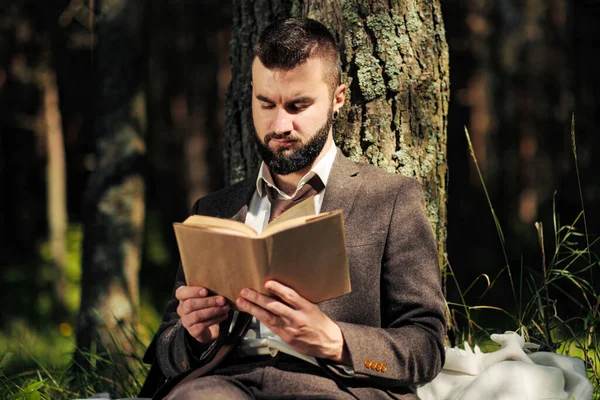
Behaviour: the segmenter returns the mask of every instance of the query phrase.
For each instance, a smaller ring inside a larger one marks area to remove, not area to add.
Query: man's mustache
[[[296,141],[301,139],[297,136],[297,135],[289,133],[278,134],[274,133],[266,134],[263,140],[266,145],[269,141],[273,139],[283,139],[291,141]]]

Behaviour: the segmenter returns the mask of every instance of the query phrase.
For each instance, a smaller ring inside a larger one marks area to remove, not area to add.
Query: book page
[[[241,232],[240,230],[222,227],[206,226],[201,226],[191,225],[180,223],[174,223],[174,225],[179,225],[184,226],[188,229],[199,230],[203,231],[223,234],[232,236],[243,237],[248,237],[249,235],[245,232]]]
[[[211,292],[223,295],[229,301],[233,303],[239,295],[241,289],[248,287],[261,292],[265,291],[263,286],[267,265],[267,258],[265,244],[263,239],[227,235],[183,224],[174,224],[174,228],[187,285],[206,287]]]
[[[305,223],[290,229],[279,229],[296,220],[288,221],[276,227],[279,231],[266,238],[269,257],[269,269],[267,277],[278,281],[295,290],[304,298],[315,303],[346,294],[351,291],[348,262],[346,250],[343,213],[340,209],[317,216],[309,216],[301,218]]]
[[[252,228],[240,222],[232,220],[198,215],[192,215],[183,222],[183,225],[190,226],[213,231],[240,236],[256,237],[259,235]]]
[[[270,224],[265,228],[260,236],[263,237],[267,237],[286,230],[291,229],[294,227],[304,225],[313,221],[319,220],[327,217],[335,213],[341,213],[341,210],[331,211],[332,212],[321,213],[317,215],[307,215],[283,221],[276,224]]]

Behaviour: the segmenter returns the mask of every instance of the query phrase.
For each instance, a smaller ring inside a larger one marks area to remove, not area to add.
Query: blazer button
[[[364,363],[365,367],[369,369],[371,368],[371,362],[373,361],[369,360],[365,360]]]
[[[382,367],[383,367],[382,363],[377,362],[375,368],[376,370],[380,372],[381,370],[382,372]]]
[[[381,367],[381,372],[384,372],[385,373],[387,369],[387,367],[385,363],[383,363]]]

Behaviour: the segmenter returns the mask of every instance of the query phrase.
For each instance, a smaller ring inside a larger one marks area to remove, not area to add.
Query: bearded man
[[[302,199],[312,196],[316,213],[338,209],[343,209],[352,293],[317,304],[310,303],[290,288],[270,279],[263,287],[274,296],[266,296],[250,289],[242,289],[236,302],[237,311],[222,296],[209,294],[206,288],[187,286],[182,268],[178,270],[174,291],[157,334],[155,359],[168,381],[154,397],[171,399],[326,398],[396,398],[407,399],[416,398],[415,387],[433,379],[443,366],[445,329],[444,304],[434,238],[425,216],[422,189],[416,180],[387,173],[373,166],[347,160],[333,142],[332,125],[346,98],[346,85],[341,82],[339,50],[331,33],[321,24],[313,20],[294,18],[276,22],[265,29],[255,45],[252,69],[252,111],[257,149],[263,161],[258,175],[198,200],[193,208],[193,213],[240,220],[260,232],[277,213]],[[284,344],[275,350],[270,344],[274,337]],[[230,269],[244,268],[244,259]]]

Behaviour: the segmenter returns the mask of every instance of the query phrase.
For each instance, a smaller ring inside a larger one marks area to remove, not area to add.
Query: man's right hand
[[[230,307],[226,302],[224,296],[208,296],[208,290],[202,287],[186,286],[181,286],[176,290],[175,295],[179,302],[177,312],[181,319],[182,324],[191,336],[201,343],[207,344],[217,339],[219,332],[219,323],[227,318]]]

